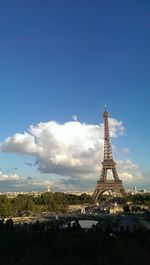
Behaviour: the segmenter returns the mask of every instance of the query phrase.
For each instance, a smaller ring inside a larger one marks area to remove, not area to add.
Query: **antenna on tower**
[[[102,109],[103,112],[107,112],[107,105],[106,103]]]

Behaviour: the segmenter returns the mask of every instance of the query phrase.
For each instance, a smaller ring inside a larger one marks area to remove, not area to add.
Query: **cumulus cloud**
[[[3,190],[5,191],[6,189],[10,191],[40,191],[47,190],[45,189],[49,186],[51,186],[51,184],[50,180],[46,179],[38,179],[34,178],[27,176],[29,177],[23,177],[16,174],[7,174],[0,172],[0,179],[1,191]]]
[[[25,154],[25,153],[32,154],[37,153],[37,145],[36,145],[34,136],[26,132],[23,134],[18,133],[11,137],[8,137],[3,145],[3,150],[7,152],[13,152],[13,149],[16,153],[20,153]]]
[[[103,124],[97,125],[87,124],[76,121],[72,121],[62,124],[60,124],[54,121],[44,123],[40,123],[35,126],[30,126],[29,131],[22,134],[16,134],[13,136],[6,139],[2,145],[2,150],[6,152],[14,152],[22,154],[33,155],[36,159],[36,164],[38,168],[41,172],[58,174],[73,177],[80,177],[87,174],[87,175],[97,170],[99,161],[101,161],[103,156]],[[112,137],[117,137],[118,134],[122,134],[123,130],[122,123],[114,119],[110,119],[110,132]]]
[[[63,188],[68,187],[72,189],[76,187],[81,188],[83,183],[86,187],[99,178],[100,172],[100,164],[103,158],[103,124],[96,125],[81,123],[74,118],[74,121],[67,122],[63,124],[60,124],[54,121],[51,121],[30,126],[27,132],[9,137],[1,144],[2,151],[7,152],[11,152],[34,156],[35,158],[35,164],[40,172],[54,174],[60,177],[52,185],[57,189],[58,186]],[[137,166],[130,161],[126,161],[118,161],[118,170],[121,178],[123,178],[127,183],[135,180],[133,179],[141,174]],[[110,129],[110,136],[115,138],[124,133],[124,128],[121,121],[111,118],[109,119]]]
[[[121,179],[127,182],[133,182],[141,180],[144,177],[140,170],[138,165],[134,164],[131,160],[127,159],[128,160],[121,160],[117,161],[119,175]]]
[[[14,183],[20,180],[20,177],[16,174],[9,174],[11,175],[3,174],[1,171],[0,174],[0,182],[10,182]]]

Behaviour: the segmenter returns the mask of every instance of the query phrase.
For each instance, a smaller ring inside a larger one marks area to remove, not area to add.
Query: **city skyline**
[[[93,190],[101,170],[100,166],[103,159],[103,109],[106,103],[110,117],[110,130],[112,138],[113,153],[117,166],[119,176],[127,188],[136,186],[140,188],[150,188],[150,168],[149,163],[150,151],[149,135],[150,131],[149,116],[150,83],[149,72],[150,55],[149,51],[150,37],[150,23],[149,14],[150,4],[146,0],[141,3],[130,1],[123,3],[119,1],[108,1],[104,3],[87,1],[77,1],[73,3],[58,0],[42,3],[38,1],[20,1],[0,3],[0,27],[1,31],[0,56],[0,89],[1,95],[0,100],[1,108],[0,123],[1,121],[0,134],[1,149],[0,156],[0,191],[44,190],[49,184],[55,190],[63,191],[72,190]]]

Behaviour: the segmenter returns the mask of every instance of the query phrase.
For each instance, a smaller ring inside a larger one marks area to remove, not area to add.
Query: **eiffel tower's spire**
[[[116,168],[116,164],[114,160],[113,160],[111,144],[110,140],[109,127],[109,123],[108,119],[109,115],[105,105],[104,115],[103,113],[104,121],[104,159],[102,163],[102,167],[100,179],[101,180],[97,181],[97,185],[93,195],[94,200],[97,201],[100,197],[104,191],[108,190],[112,190],[118,192],[119,192],[124,195],[125,193],[125,191],[123,187],[122,182],[119,178],[117,172]],[[112,170],[112,172],[114,180],[107,180],[107,172],[108,170]]]
[[[107,111],[106,110],[106,106],[105,109],[103,116],[104,118],[104,159],[112,159],[112,150],[110,140],[109,128],[108,119],[109,115]]]

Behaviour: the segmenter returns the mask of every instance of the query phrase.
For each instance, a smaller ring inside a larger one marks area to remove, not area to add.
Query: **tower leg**
[[[117,172],[115,167],[113,168],[112,169],[113,175],[115,180],[118,181],[119,179]]]

